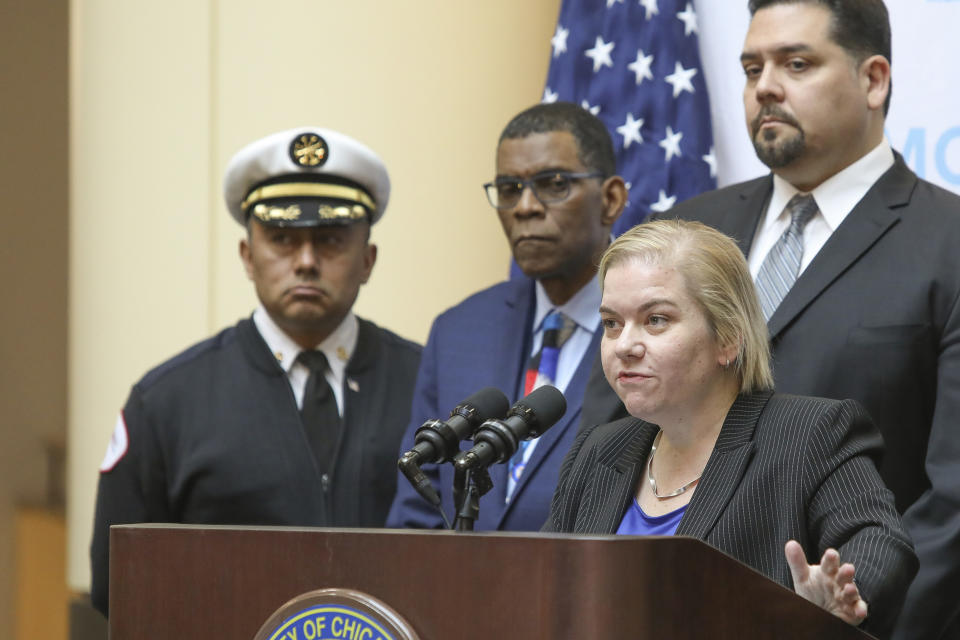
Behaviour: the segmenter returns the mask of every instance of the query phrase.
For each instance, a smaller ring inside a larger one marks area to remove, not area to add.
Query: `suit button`
[[[321,477],[321,488],[324,493],[326,493],[329,491],[330,481],[329,475],[325,472]]]

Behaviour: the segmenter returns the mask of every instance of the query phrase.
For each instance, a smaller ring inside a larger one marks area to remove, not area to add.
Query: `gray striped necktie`
[[[798,277],[803,253],[803,229],[818,210],[816,203],[812,195],[798,193],[788,203],[785,209],[790,212],[791,220],[790,225],[770,250],[761,266],[756,279],[756,286],[765,319],[769,320]]]

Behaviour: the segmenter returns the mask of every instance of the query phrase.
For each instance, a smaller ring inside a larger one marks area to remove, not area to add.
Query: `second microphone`
[[[472,448],[456,455],[452,461],[459,470],[485,468],[489,465],[506,462],[518,449],[521,441],[538,437],[559,420],[566,411],[566,401],[562,393],[554,387],[547,384],[536,389],[513,405],[505,419],[488,419],[478,429],[473,438],[475,444]]]

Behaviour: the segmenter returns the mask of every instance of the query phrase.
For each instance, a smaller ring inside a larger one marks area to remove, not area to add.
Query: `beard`
[[[784,112],[776,108],[764,108],[751,123],[752,142],[758,159],[769,168],[774,169],[785,167],[800,157],[805,150],[805,134],[797,121]],[[778,136],[778,132],[771,130],[759,131],[761,119],[769,116],[773,116],[796,129],[796,133],[789,136]]]

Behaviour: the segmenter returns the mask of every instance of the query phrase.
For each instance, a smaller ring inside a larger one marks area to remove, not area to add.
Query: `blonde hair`
[[[738,354],[733,364],[739,379],[741,392],[751,392],[773,388],[767,328],[745,258],[734,241],[720,232],[701,223],[681,220],[659,220],[641,224],[624,233],[611,244],[601,258],[598,275],[602,289],[607,271],[612,267],[635,260],[651,264],[669,265],[677,269],[683,277],[690,295],[703,311],[718,345],[738,345]]]

